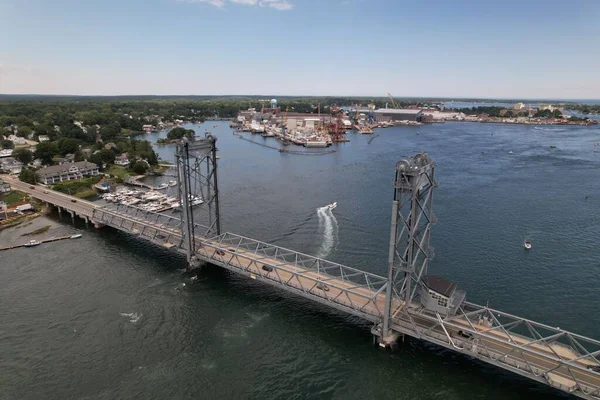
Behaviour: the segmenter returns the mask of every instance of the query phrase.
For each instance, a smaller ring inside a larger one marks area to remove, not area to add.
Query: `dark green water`
[[[408,341],[400,351],[390,354],[372,347],[368,325],[355,318],[316,306],[308,301],[211,267],[203,271],[196,285],[183,272],[184,258],[109,229],[97,231],[53,216],[26,227],[0,233],[0,244],[23,239],[18,235],[50,223],[53,227],[48,236],[82,230],[84,238],[0,253],[0,399],[131,399],[135,398],[262,399],[314,398],[337,399],[560,399],[566,396],[527,380],[418,341]],[[381,274],[385,272],[394,165],[402,157],[425,149],[437,162],[439,185],[433,207],[439,219],[432,236],[437,255],[430,269],[458,282],[471,300],[600,339],[598,288],[600,281],[600,153],[592,153],[593,143],[600,141],[600,128],[518,126],[462,123],[384,129],[369,145],[370,136],[348,135],[352,142],[341,145],[335,154],[309,157],[284,154],[237,139],[224,122],[197,127],[198,134],[209,128],[219,138],[221,200],[225,229]],[[317,209],[334,200],[338,202],[334,218],[317,214]],[[524,238],[534,243],[532,252],[522,251]],[[160,148],[163,159],[171,159],[172,147]]]

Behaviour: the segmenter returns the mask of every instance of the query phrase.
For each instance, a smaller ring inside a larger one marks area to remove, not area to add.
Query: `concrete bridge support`
[[[371,332],[373,336],[373,343],[381,348],[391,351],[396,350],[400,344],[404,343],[404,335],[400,333],[395,331],[389,330],[385,333],[383,333],[383,328],[381,324],[377,324],[372,327]]]

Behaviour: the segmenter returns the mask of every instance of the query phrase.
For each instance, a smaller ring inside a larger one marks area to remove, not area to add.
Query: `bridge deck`
[[[400,299],[394,298],[392,306],[393,314],[392,327],[395,331],[428,341],[468,355],[586,399],[600,399],[600,374],[588,370],[587,366],[600,365],[600,342],[589,338],[475,304],[465,302],[455,316],[445,317],[428,312],[416,303],[406,307]],[[384,277],[234,234],[226,233],[215,237],[196,236],[197,255],[203,260],[305,297],[379,324],[383,317],[387,281]],[[101,224],[108,225],[169,248],[181,249],[182,238],[179,229],[179,219],[160,214],[149,213],[129,207],[101,207],[79,199],[73,204],[71,196],[38,187],[32,189],[26,184],[6,178],[11,185],[39,199],[67,209]],[[205,228],[199,225],[193,228],[200,233]]]

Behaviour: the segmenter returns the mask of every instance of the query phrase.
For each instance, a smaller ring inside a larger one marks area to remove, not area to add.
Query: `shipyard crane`
[[[396,109],[400,109],[400,107],[391,94],[391,93],[388,92],[388,96],[390,99],[392,103],[392,106]]]
[[[287,122],[287,118],[289,107],[290,106],[287,106],[282,119],[282,134],[285,134],[286,132]]]

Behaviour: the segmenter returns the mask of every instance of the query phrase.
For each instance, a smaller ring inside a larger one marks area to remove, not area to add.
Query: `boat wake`
[[[131,323],[135,323],[141,318],[143,314],[131,313],[120,313],[120,316],[128,318]]]
[[[338,231],[339,231],[337,219],[334,215],[330,206],[326,206],[317,209],[317,213],[319,220],[319,232],[322,232],[322,242],[316,256],[319,258],[326,258],[337,246],[339,241],[338,236]]]

